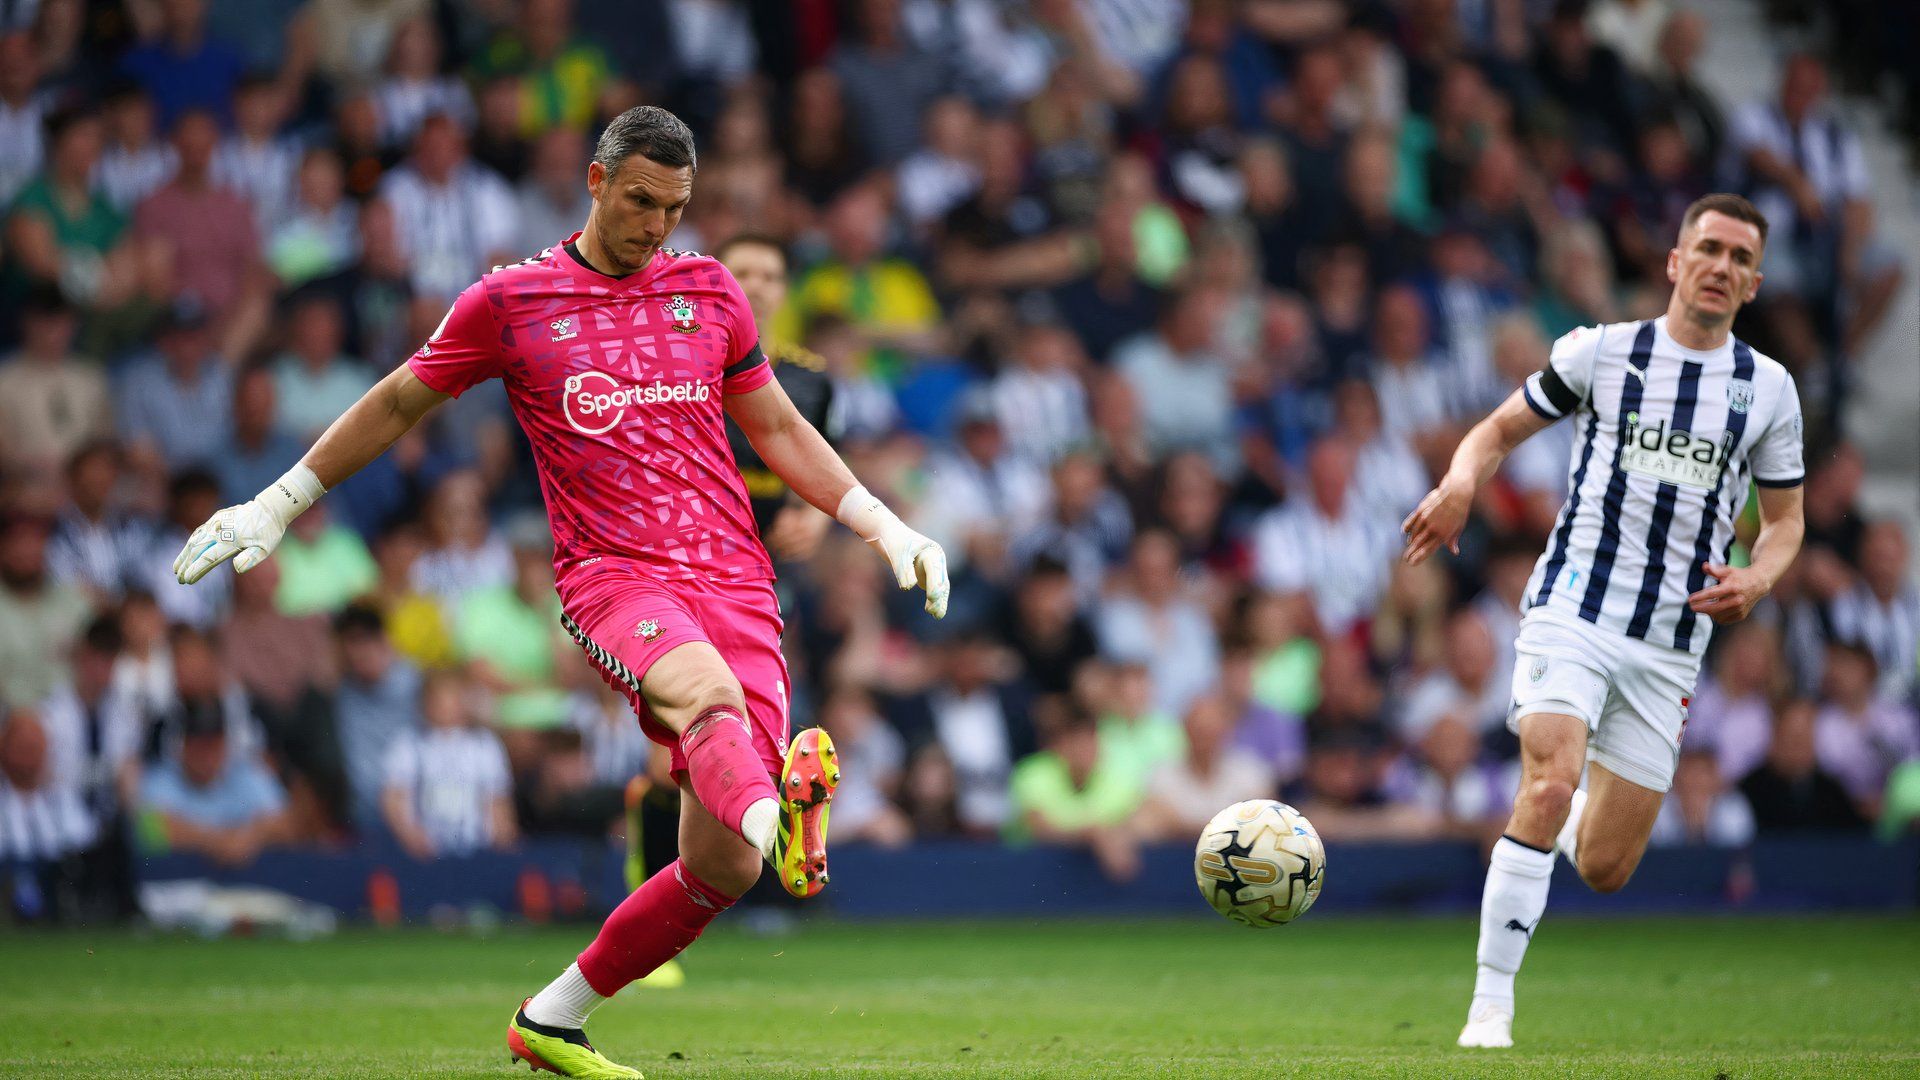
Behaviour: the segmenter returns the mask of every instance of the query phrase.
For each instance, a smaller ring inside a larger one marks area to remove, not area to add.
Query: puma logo
[[[1516,919],[1509,919],[1506,924],[1506,929],[1520,932],[1530,940],[1531,934],[1538,923],[1538,919],[1531,925],[1524,924]]]
[[[1624,369],[1641,381],[1644,386],[1645,381],[1645,369],[1627,364]]]

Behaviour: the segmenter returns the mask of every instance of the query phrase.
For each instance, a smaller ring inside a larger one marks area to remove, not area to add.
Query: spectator
[[[143,200],[134,214],[134,233],[152,246],[167,269],[165,279],[176,304],[190,299],[204,305],[223,350],[234,356],[247,352],[264,328],[272,282],[265,268],[252,209],[241,196],[220,186],[213,172],[214,155],[221,135],[215,115],[197,108],[182,115],[172,129],[172,141],[180,162],[173,179]]]
[[[1354,452],[1343,441],[1326,437],[1315,444],[1308,461],[1308,490],[1259,518],[1252,535],[1254,574],[1261,587],[1278,592],[1305,592],[1311,595],[1320,625],[1332,636],[1344,635],[1369,616],[1384,593],[1396,535],[1348,494],[1348,482],[1353,472]]]
[[[1408,286],[1384,289],[1375,305],[1371,380],[1380,408],[1384,430],[1412,446],[1425,459],[1448,453],[1459,433],[1452,419],[1461,412],[1453,403],[1457,381],[1435,354],[1426,308],[1418,293]]]
[[[122,476],[120,452],[112,442],[94,442],[80,448],[68,462],[65,473],[68,502],[55,525],[47,550],[47,567],[55,580],[84,589],[101,607],[120,598],[127,589],[141,584],[146,568],[145,562],[152,552],[150,523],[123,510],[118,489]]]
[[[1014,763],[1032,751],[1034,740],[1026,687],[1011,676],[1009,658],[979,629],[962,629],[950,640],[936,647],[934,684],[924,693],[904,702],[894,717],[915,753],[928,744],[938,744],[950,765],[954,780],[958,823],[971,835],[990,835],[1008,826],[1014,808],[1009,801],[1008,779]]]
[[[331,147],[310,147],[301,158],[292,198],[286,214],[267,227],[266,259],[283,286],[292,289],[314,280],[328,278],[347,269],[359,252],[359,212],[357,206],[346,199],[346,178],[341,158]]]
[[[1076,673],[1073,701],[1097,714],[1102,756],[1130,775],[1142,790],[1155,772],[1181,761],[1187,752],[1179,715],[1164,711],[1155,706],[1156,688],[1148,666],[1137,661],[1086,666]]]
[[[1589,36],[1582,0],[1563,0],[1555,6],[1533,55],[1533,75],[1549,100],[1560,106],[1574,123],[1577,143],[1623,155],[1632,142],[1633,123],[1629,72],[1616,52]]]
[[[1447,717],[1466,724],[1477,739],[1497,733],[1508,718],[1511,669],[1499,670],[1494,665],[1496,651],[1492,633],[1477,611],[1467,607],[1455,613],[1447,622],[1443,669],[1429,674],[1408,688],[1398,723],[1398,735],[1409,744],[1421,741],[1431,726]]]
[[[1139,777],[1107,756],[1095,724],[1083,715],[1073,715],[1053,729],[1043,751],[1022,760],[1009,781],[1014,814],[1008,826],[1008,837],[1087,848],[1110,880],[1125,882],[1137,875],[1140,868],[1139,842],[1131,823],[1143,803]]]
[[[962,400],[960,425],[952,452],[935,451],[927,465],[928,479],[939,487],[939,499],[922,506],[915,523],[946,549],[950,565],[961,567],[977,561],[992,567],[1008,536],[1028,530],[1045,515],[1050,494],[1046,477],[1038,463],[1011,451],[990,395],[976,390]]]
[[[1739,789],[1750,803],[1759,833],[1785,833],[1809,831],[1860,831],[1867,825],[1842,784],[1820,767],[1816,746],[1817,703],[1804,699],[1785,701],[1776,710],[1764,761],[1740,780]]]
[[[1184,722],[1187,750],[1186,759],[1155,772],[1148,782],[1146,800],[1140,816],[1140,826],[1147,836],[1166,842],[1190,842],[1221,808],[1243,800],[1270,796],[1273,790],[1274,776],[1259,758],[1232,743],[1235,718],[1226,699],[1212,694],[1195,698],[1187,709]]]
[[[1600,0],[1585,12],[1584,24],[1589,35],[1599,46],[1610,49],[1633,70],[1643,75],[1658,70],[1659,42],[1664,30],[1674,16],[1668,0]]]
[[[276,745],[296,744],[295,755],[311,773],[338,772],[338,750],[328,693],[337,678],[326,617],[317,614],[289,616],[275,609],[274,600],[282,569],[276,561],[270,560],[246,574],[235,576],[232,610],[222,627],[222,665],[246,692],[256,717],[262,721]]]
[[[378,578],[378,568],[358,533],[333,519],[331,514],[317,507],[295,519],[274,555],[284,572],[275,595],[275,607],[288,616],[337,613],[350,602],[371,592]]]
[[[1756,831],[1755,815],[1744,794],[1738,788],[1730,788],[1722,777],[1714,754],[1709,749],[1693,749],[1681,752],[1671,793],[1664,801],[1649,838],[1650,846],[1704,846],[1742,848],[1751,844]]]
[[[1051,296],[1063,319],[1095,361],[1106,362],[1117,345],[1152,329],[1156,312],[1164,306],[1161,291],[1142,276],[1131,208],[1115,203],[1104,204],[1095,215],[1091,240],[1099,253],[1092,267],[1054,288]]]
[[[243,195],[254,211],[257,234],[266,237],[284,217],[293,201],[296,174],[303,154],[297,139],[280,134],[291,108],[283,88],[270,77],[254,75],[242,80],[234,100],[235,130],[222,140],[212,162],[211,175],[216,185]]]
[[[344,353],[345,325],[337,300],[318,292],[294,300],[287,315],[288,348],[273,364],[278,404],[276,427],[304,444],[310,444],[338,417],[354,404],[376,381],[373,373],[360,360]]]
[[[19,192],[9,207],[6,228],[7,273],[0,281],[0,295],[12,299],[31,285],[55,286],[75,305],[91,310],[112,311],[138,296],[151,283],[137,247],[126,243],[126,219],[92,188],[91,177],[101,152],[102,131],[98,119],[86,113],[62,112],[48,120],[46,169]]]
[[[1098,457],[1087,451],[1075,451],[1056,462],[1052,471],[1053,491],[1049,518],[1011,539],[1010,559],[1017,568],[1030,565],[1042,552],[1058,559],[1069,568],[1082,606],[1093,603],[1102,590],[1108,568],[1123,558],[1132,538],[1132,520],[1123,498],[1105,480]]]
[[[925,229],[973,195],[981,183],[978,162],[981,117],[965,97],[947,96],[932,102],[924,112],[924,144],[901,162],[897,172],[900,208],[907,221],[917,229]]]
[[[416,15],[396,25],[386,57],[386,76],[373,93],[380,124],[381,142],[392,149],[410,145],[424,120],[433,115],[448,116],[462,129],[472,129],[476,112],[471,94],[463,80],[442,72],[442,45],[431,18]]]
[[[385,630],[393,648],[415,666],[428,669],[451,668],[458,662],[445,611],[438,599],[415,588],[412,570],[426,548],[423,531],[418,524],[409,522],[391,527],[376,538],[372,550],[379,576],[367,597],[382,615]]]
[[[383,820],[381,801],[386,781],[386,758],[389,747],[410,736],[417,726],[421,696],[421,676],[412,665],[397,657],[383,629],[379,612],[367,605],[352,605],[332,620],[340,673],[336,699],[336,721],[348,792],[348,820],[364,834]]]
[[[96,148],[97,162],[91,166],[91,185],[118,214],[131,214],[140,203],[172,179],[179,166],[176,149],[160,137],[158,111],[152,97],[136,83],[124,83],[108,92],[103,102],[106,141],[103,149]]]
[[[904,807],[915,835],[921,838],[944,838],[960,836],[964,831],[958,813],[958,783],[956,774],[943,748],[937,744],[928,744],[910,755],[902,794]]]
[[[1511,807],[1508,794],[1517,784],[1516,770],[1483,766],[1480,762],[1482,740],[1472,718],[1443,713],[1421,733],[1410,752],[1390,772],[1385,785],[1395,801],[1413,806],[1435,819],[1444,834],[1486,843],[1502,826]]]
[[[557,727],[565,717],[565,695],[558,684],[558,658],[571,655],[576,649],[561,631],[560,602],[555,592],[551,539],[544,527],[536,526],[516,534],[512,554],[514,574],[512,584],[473,589],[460,603],[454,620],[457,652],[465,660],[469,676],[494,697],[496,724],[521,733]]]
[[[1405,437],[1385,427],[1378,399],[1371,385],[1358,379],[1342,383],[1333,390],[1334,430],[1355,450],[1351,497],[1382,522],[1397,526],[1430,488],[1427,470]],[[1560,472],[1565,473],[1564,460],[1558,463]]]
[[[44,151],[42,126],[49,107],[48,95],[39,90],[40,66],[31,33],[14,30],[0,33],[0,208],[9,205],[15,195],[41,168]]]
[[[528,255],[558,245],[581,228],[592,207],[592,198],[584,179],[589,150],[582,133],[570,128],[557,128],[544,134],[535,145],[532,167],[516,189],[518,228],[514,247]]]
[[[842,769],[843,780],[835,793],[833,826],[836,838],[897,848],[910,841],[913,829],[906,815],[895,804],[906,762],[905,745],[899,734],[880,717],[869,695],[857,686],[842,684],[828,691],[819,709],[820,725],[832,736]]]
[[[156,339],[157,351],[129,364],[121,378],[117,423],[135,463],[142,471],[164,473],[192,467],[217,467],[232,439],[233,374],[229,360],[216,349],[208,309],[196,297],[177,298],[166,313]]]
[[[531,137],[557,125],[585,129],[601,114],[604,97],[613,89],[614,74],[602,48],[577,33],[572,0],[528,0],[520,6],[518,23],[511,32],[499,33],[479,60],[480,75],[506,74],[518,76],[522,134]],[[607,115],[626,108],[624,104]]]
[[[1908,574],[1909,550],[1900,522],[1890,518],[1867,524],[1859,543],[1859,580],[1847,591],[1834,598],[1828,605],[1827,620],[1836,639],[1862,643],[1872,654],[1880,673],[1878,692],[1881,697],[1896,701],[1912,699],[1920,673],[1920,589]]]
[[[177,746],[143,775],[139,792],[143,839],[158,848],[200,855],[224,866],[250,865],[264,848],[293,839],[294,832],[286,792],[262,762],[248,752],[232,747],[227,723],[216,703],[200,697],[184,702],[176,732]]]
[[[7,902],[16,918],[31,921],[65,916],[77,898],[72,896],[73,859],[96,839],[96,823],[87,811],[79,778],[62,769],[63,752],[38,716],[28,710],[12,707],[0,709],[0,876],[8,887]]]
[[[400,243],[408,262],[411,284],[418,294],[448,303],[490,266],[517,260],[512,248],[518,233],[517,209],[511,190],[494,171],[469,159],[465,136],[451,118],[435,114],[422,121],[410,157],[380,182],[379,197],[392,205]]]
[[[1777,626],[1753,619],[1719,631],[1712,660],[1691,701],[1687,735],[1690,745],[1713,750],[1724,778],[1732,784],[1761,764],[1767,755],[1770,732],[1776,722],[1772,704],[1788,686],[1787,674],[1778,664],[1781,642]]]
[[[991,391],[992,405],[1002,431],[1006,433],[1014,452],[1036,466],[1048,467],[1071,447],[1083,444],[1090,436],[1087,395],[1079,374],[1088,362],[1072,332],[1057,323],[1037,319],[1026,324],[1016,339],[1012,361],[993,381]]]
[[[1078,611],[1072,578],[1065,563],[1053,556],[1042,554],[1010,591],[1010,603],[997,634],[1021,659],[1025,677],[1038,694],[1062,694],[1070,691],[1074,670],[1097,654],[1098,645],[1089,621]]]
[[[19,513],[0,516],[0,707],[28,707],[37,705],[70,677],[67,659],[92,613],[90,601],[78,587],[54,580],[48,572],[47,553],[51,524],[43,519]]]
[[[1876,817],[1886,779],[1896,765],[1920,755],[1920,721],[1912,707],[1883,697],[1877,690],[1875,660],[1866,645],[1838,642],[1828,646],[1822,697],[1827,702],[1815,720],[1815,744],[1820,767],[1837,778],[1868,820]]]
[[[922,113],[945,86],[950,76],[943,62],[918,51],[902,33],[898,0],[864,0],[854,8],[854,32],[842,40],[827,61],[846,91],[854,126],[867,157],[879,166],[892,166],[906,157],[916,145]]]
[[[1212,289],[1194,286],[1172,294],[1156,329],[1115,347],[1111,361],[1114,368],[1127,378],[1141,402],[1141,419],[1150,449],[1157,455],[1188,447],[1204,450],[1224,475],[1237,477],[1240,467],[1238,448],[1233,436],[1232,371],[1215,338],[1223,311],[1224,295]]]
[[[983,126],[979,159],[981,179],[976,191],[944,217],[940,230],[940,275],[948,287],[954,290],[1044,288],[1063,283],[1079,271],[1084,250],[1073,234],[1055,230],[1055,218],[1043,195],[1032,187],[1024,131],[1011,121],[990,120]]]
[[[1358,246],[1365,254],[1371,276],[1377,280],[1390,281],[1410,279],[1426,267],[1427,240],[1402,218],[1395,203],[1399,181],[1398,149],[1387,132],[1358,133],[1349,144],[1343,166],[1343,211],[1336,234],[1342,242]],[[1326,237],[1330,223],[1299,223],[1309,236]],[[1283,279],[1275,279],[1269,269],[1269,279],[1284,287],[1298,287],[1299,277],[1296,269]]]
[[[1189,578],[1199,601],[1210,605],[1221,599],[1228,573],[1237,575],[1241,568],[1240,550],[1228,535],[1224,518],[1227,489],[1204,454],[1197,451],[1184,451],[1164,459],[1155,488],[1155,510],[1165,529],[1172,535],[1178,547],[1180,571]]]
[[[1414,841],[1430,839],[1440,832],[1443,822],[1418,806],[1388,802],[1382,789],[1380,746],[1359,732],[1347,731],[1314,742],[1303,774],[1304,792],[1289,799],[1313,821],[1321,836],[1330,841]]]
[[[56,287],[35,286],[23,305],[21,349],[0,363],[0,465],[24,474],[54,475],[84,443],[107,436],[113,425],[106,381],[97,367],[74,354],[78,322],[72,306]]]
[[[854,137],[840,78],[825,65],[804,70],[794,82],[783,140],[786,186],[814,209],[829,205],[870,171],[872,163]]]
[[[244,503],[277,481],[291,463],[300,460],[310,441],[296,438],[277,427],[277,401],[281,399],[272,372],[263,367],[247,367],[235,378],[232,417],[234,439],[218,465],[224,501],[230,504]]]
[[[134,700],[149,726],[170,708],[175,698],[174,671],[165,618],[152,593],[132,588],[128,592],[118,608],[124,646],[114,666],[113,686],[116,693],[125,693]]]
[[[343,165],[347,194],[357,201],[364,202],[378,193],[385,178],[396,163],[398,154],[389,153],[380,140],[378,108],[370,91],[357,90],[343,95],[335,105],[330,149],[338,156]]]
[[[114,684],[114,671],[122,640],[118,624],[111,616],[100,616],[91,621],[73,650],[71,682],[59,688],[34,711],[55,744],[50,759],[57,769],[71,774],[60,779],[79,792],[95,840],[77,856],[75,880],[85,908],[108,918],[126,918],[136,910],[130,853],[126,841],[126,810],[139,781],[140,759],[147,738],[147,721],[134,695]]]
[[[430,0],[383,0],[371,4],[363,0],[311,0],[310,15],[313,29],[317,68],[331,81],[340,84],[366,83],[377,77],[401,26],[411,19],[427,15],[432,7]]]
[[[421,730],[397,738],[387,752],[382,807],[388,828],[404,850],[415,859],[467,855],[485,849],[509,849],[519,841],[507,759],[497,736],[477,724],[462,697],[464,688],[459,678],[445,672],[427,675],[420,690]]]
[[[831,254],[801,274],[780,317],[776,319],[772,337],[786,341],[807,340],[802,331],[826,313],[846,319],[859,333],[866,352],[867,371],[889,378],[904,370],[909,355],[929,352],[934,344],[940,309],[924,276],[911,262],[885,254],[886,204],[884,191],[876,183],[861,183],[836,197],[827,213],[824,225]]]
[[[206,110],[223,122],[230,118],[229,107],[243,72],[243,61],[237,50],[208,34],[205,0],[167,0],[159,5],[158,34],[130,50],[122,59],[121,68],[144,87],[157,104],[161,126],[170,127],[190,110]]]
[[[1696,162],[1717,163],[1726,134],[1726,121],[1720,106],[1695,75],[1694,68],[1706,41],[1707,22],[1701,13],[1682,10],[1667,20],[1659,34],[1657,63],[1644,75],[1651,91],[1650,110],[1673,118],[1686,141],[1689,157]]]
[[[414,562],[413,587],[451,606],[460,604],[468,594],[481,589],[506,586],[515,580],[513,551],[491,529],[485,513],[484,488],[478,475],[467,470],[448,474],[428,498],[423,514],[428,549]]]
[[[1205,611],[1185,595],[1180,576],[1180,553],[1177,541],[1166,530],[1146,530],[1135,538],[1125,580],[1101,604],[1095,623],[1103,654],[1112,661],[1144,665],[1153,686],[1153,709],[1175,716],[1183,714],[1191,702],[1218,684],[1219,647]]]

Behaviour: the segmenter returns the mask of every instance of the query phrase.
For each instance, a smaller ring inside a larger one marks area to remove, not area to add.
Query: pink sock
[[[699,937],[706,925],[735,901],[701,880],[677,860],[650,877],[615,909],[592,944],[577,957],[578,970],[597,995],[608,997],[672,959]]]
[[[759,799],[778,799],[778,791],[754,745],[748,723],[735,708],[719,705],[704,712],[682,735],[680,747],[688,763],[689,778],[699,802],[720,822],[739,834],[745,810]]]

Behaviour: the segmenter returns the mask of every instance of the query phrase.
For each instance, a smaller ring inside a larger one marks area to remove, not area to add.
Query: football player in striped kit
[[[1780,579],[1799,549],[1803,533],[1801,415],[1793,380],[1782,366],[1730,335],[1734,317],[1760,286],[1767,220],[1742,197],[1715,193],[1690,205],[1666,267],[1673,291],[1664,317],[1574,330],[1554,344],[1548,364],[1462,439],[1447,474],[1404,523],[1407,562],[1418,563],[1443,546],[1454,551],[1477,490],[1519,442],[1569,415],[1576,425],[1569,494],[1528,586],[1518,639],[1509,723],[1520,737],[1523,773],[1512,816],[1493,852],[1483,899],[1475,989],[1461,1047],[1511,1047],[1514,979],[1545,906],[1556,851],[1598,892],[1618,891],[1637,865],[1674,772],[1700,661],[1714,623],[1743,620]],[[1728,564],[1735,524],[1751,482],[1758,487],[1761,527],[1747,567]]]

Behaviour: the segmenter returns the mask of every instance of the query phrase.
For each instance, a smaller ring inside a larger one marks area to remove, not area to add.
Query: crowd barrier
[[[216,884],[267,888],[326,905],[351,919],[437,921],[480,910],[537,921],[597,916],[624,896],[621,852],[598,841],[534,839],[515,850],[419,862],[382,843],[334,850],[274,850],[244,868],[222,868],[196,856],[174,854],[142,859],[137,871],[144,882],[203,878]],[[1211,916],[1195,889],[1189,848],[1149,848],[1133,881],[1109,882],[1086,852],[1043,847],[1009,848],[994,844],[935,842],[893,851],[844,844],[833,851],[833,887],[808,908],[847,918],[1114,916]],[[1552,896],[1556,913],[1683,913],[1914,909],[1920,905],[1920,839],[1889,845],[1858,837],[1811,837],[1763,840],[1749,849],[1682,848],[1650,850],[1626,890],[1612,895],[1592,894],[1562,862]],[[1470,843],[1329,844],[1326,887],[1313,916],[1349,914],[1461,914],[1476,911],[1485,871],[1481,851]]]

